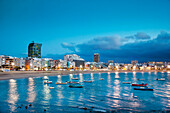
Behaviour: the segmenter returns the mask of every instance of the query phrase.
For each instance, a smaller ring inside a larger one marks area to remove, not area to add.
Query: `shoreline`
[[[109,73],[107,72],[113,73],[117,72],[122,73],[126,73],[124,72],[130,73],[137,72],[135,73],[142,72],[140,73],[145,72],[143,73],[148,72],[169,72],[167,71],[159,71],[161,70],[157,71],[153,70],[149,71],[125,71],[121,70],[117,71],[98,71],[100,70],[96,71],[63,71],[57,70],[59,71],[18,71],[4,72],[0,72],[0,81],[2,80],[17,79],[22,78],[37,77],[49,76],[64,75],[72,74],[76,74],[83,73],[81,74],[96,73]]]

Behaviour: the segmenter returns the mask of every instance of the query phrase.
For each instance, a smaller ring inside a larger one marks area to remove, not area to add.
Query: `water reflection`
[[[34,101],[36,97],[36,93],[34,89],[35,87],[34,83],[34,79],[30,77],[29,79],[28,77],[28,97],[27,101],[31,103],[34,102]]]
[[[61,77],[61,75],[56,76],[58,77],[57,82],[60,83],[62,82]]]
[[[49,103],[49,101],[51,98],[50,90],[48,85],[46,84],[43,85],[44,90],[43,88],[44,100],[45,100],[44,103]]]
[[[136,76],[136,72],[134,70],[133,75],[133,79],[136,80],[137,80]]]
[[[9,82],[9,90],[8,94],[9,98],[8,102],[10,107],[10,111],[14,112],[13,111],[17,108],[16,107],[15,105],[18,100],[19,95],[17,89],[17,85],[16,80],[12,79],[10,79]]]
[[[120,77],[119,76],[119,72],[115,72],[115,78],[119,79]]]
[[[91,73],[91,80],[94,80],[93,73]]]
[[[62,100],[64,97],[62,93],[62,90],[57,90],[57,94],[58,100],[57,101],[57,105],[60,106],[62,105],[62,101],[64,100]]]
[[[108,84],[110,85],[111,81],[110,77],[110,73],[107,77]]]
[[[148,72],[150,76],[151,74],[150,70],[149,72]]]
[[[73,75],[74,74],[69,74],[70,81],[71,79],[72,81]]]
[[[79,73],[80,82],[83,82],[83,78],[82,73]]]
[[[120,84],[119,86],[120,82],[119,80],[114,80],[114,84],[115,84],[113,88],[114,92],[113,91],[113,96],[114,100],[112,101],[114,102],[113,107],[119,107],[120,106],[119,103],[119,99],[115,99],[118,98],[120,98]]]

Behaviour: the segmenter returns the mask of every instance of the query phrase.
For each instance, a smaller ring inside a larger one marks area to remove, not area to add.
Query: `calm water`
[[[0,112],[4,113],[9,112],[44,112],[44,109],[46,109],[46,112],[90,112],[90,111],[94,112],[100,110],[105,110],[108,112],[116,110],[119,111],[137,111],[164,110],[170,110],[170,73],[109,73],[111,74],[105,73],[99,74],[86,74],[70,75],[62,76],[58,75],[50,77],[49,76],[49,80],[53,82],[50,86],[54,86],[54,89],[49,89],[49,85],[43,83],[42,77],[36,78],[14,79],[0,81]],[[68,85],[55,85],[55,82],[61,82],[69,81],[71,76],[75,77],[79,77],[79,81],[88,80],[94,80],[94,83],[82,83],[84,87],[82,88],[69,88]],[[133,88],[130,84],[122,84],[123,81],[130,81],[133,83],[140,83],[144,82],[149,84],[148,85],[154,88],[154,91],[139,91],[133,90],[134,86]],[[165,81],[156,81],[156,78],[165,78]],[[32,106],[25,110],[25,106],[28,106],[28,104],[32,104]],[[145,79],[145,81],[139,81],[138,78]],[[87,110],[82,109],[83,107],[87,107]],[[99,80],[100,77],[105,79],[103,80]],[[19,105],[22,108],[18,108]]]

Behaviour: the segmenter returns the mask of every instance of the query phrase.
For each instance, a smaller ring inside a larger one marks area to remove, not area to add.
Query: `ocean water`
[[[157,72],[159,73],[154,72],[150,73],[146,72],[147,73],[120,73],[96,73],[85,74],[69,75],[61,76],[59,75],[48,77],[52,84],[44,84],[42,78],[42,77],[29,78],[21,79],[16,79],[4,80],[0,81],[0,113],[17,112],[45,112],[49,113],[54,112],[58,112],[65,113],[70,112],[74,113],[87,112],[144,112],[155,112],[166,111],[170,110],[170,73],[163,73]],[[82,82],[83,88],[69,88],[68,85],[56,85],[55,82],[63,82],[71,80],[71,77],[78,77],[80,82]],[[129,84],[121,84],[125,81],[129,81],[133,83],[148,83],[148,86],[154,88],[154,91],[147,91],[133,90],[134,87]],[[84,83],[83,80],[93,80],[93,83]],[[165,81],[157,81],[156,78],[165,78]],[[49,89],[49,86],[53,86],[55,89]],[[146,80],[143,81],[139,81],[138,78]],[[99,78],[104,78],[104,80],[99,80]],[[28,106],[30,103],[33,106]],[[24,107],[28,105],[27,109]],[[86,110],[82,108],[88,108]]]

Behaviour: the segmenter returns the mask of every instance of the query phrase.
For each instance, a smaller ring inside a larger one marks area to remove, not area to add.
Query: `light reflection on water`
[[[30,103],[34,102],[34,101],[36,97],[36,93],[34,89],[35,85],[34,84],[34,79],[30,77],[29,79],[28,77],[28,82],[29,80],[28,85],[28,97],[27,101]]]
[[[8,91],[7,93],[0,92],[0,97],[5,97],[0,100],[0,102],[4,103],[0,105],[0,113],[2,108],[6,108],[3,112],[17,112],[18,108],[17,107],[22,104],[27,105],[31,103],[34,105],[30,108],[26,110],[31,113],[31,110],[38,111],[46,108],[46,106],[49,106],[48,112],[52,112],[57,111],[62,112],[63,109],[69,111],[78,112],[86,112],[82,109],[80,109],[80,106],[87,107],[91,108],[92,106],[98,109],[103,109],[110,110],[119,108],[123,109],[125,108],[135,110],[137,109],[142,110],[162,110],[169,109],[170,105],[170,80],[169,82],[170,73],[163,73],[157,72],[155,75],[155,72],[150,73],[139,73],[135,72],[129,73],[121,73],[115,72],[117,73],[106,73],[94,74],[96,73],[84,74],[73,75],[71,74],[66,76],[56,75],[58,76],[49,77],[49,80],[52,81],[52,84],[44,84],[42,78],[34,78],[22,79],[11,79],[7,81],[0,81],[0,85],[4,87],[0,89],[2,91],[5,86]],[[122,84],[123,81],[130,81],[133,83],[142,83],[137,79],[140,78],[145,79],[144,83],[145,82],[149,84],[150,86],[154,88],[154,91],[137,91],[133,90],[134,86],[133,88],[130,84]],[[80,82],[83,84],[84,88],[69,88],[68,85],[55,85],[55,82],[62,82],[69,81],[73,77],[78,77]],[[163,81],[157,81],[156,78],[162,78],[163,76],[167,80]],[[84,83],[83,80],[95,80],[91,83]],[[49,86],[53,86],[55,89],[49,89]],[[99,78],[104,78],[104,80],[99,80]],[[23,109],[23,112],[26,112],[25,109]],[[23,85],[22,88],[18,86]],[[25,94],[23,90],[27,91]]]
[[[15,107],[17,100],[18,102],[19,93],[18,95],[17,86],[16,80],[12,79],[10,79],[9,82],[9,88],[8,95],[9,97],[8,102],[10,107],[10,111],[14,112],[13,111],[16,109],[16,105]],[[2,89],[1,91],[3,91]]]

